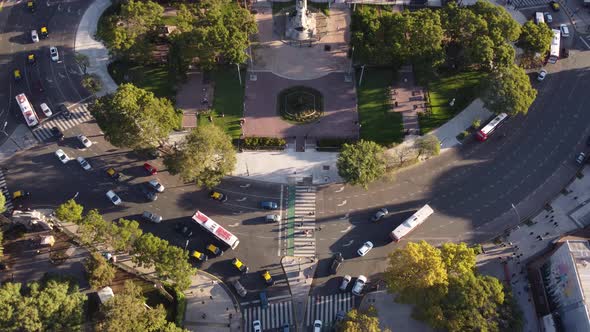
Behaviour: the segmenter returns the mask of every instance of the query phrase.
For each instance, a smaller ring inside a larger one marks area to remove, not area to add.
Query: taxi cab
[[[211,191],[209,196],[214,199],[219,201],[223,202],[227,201],[228,198],[227,195],[224,194],[220,192],[216,191]]]
[[[36,8],[36,6],[35,1],[30,0],[28,1],[27,2],[27,7],[31,12],[35,12]]]
[[[232,261],[232,265],[236,267],[240,272],[244,273],[248,273],[249,269],[246,265],[237,258],[234,258]]]
[[[113,179],[113,180],[118,181],[120,179],[120,175],[115,169],[111,167],[106,170],[107,175]]]
[[[208,244],[210,245],[207,245],[206,249],[210,252],[215,256],[219,256],[223,255],[223,251],[219,248],[216,246],[212,244]]]
[[[271,286],[274,285],[274,281],[269,271],[268,270],[264,270],[261,275],[267,285]]]
[[[48,36],[48,30],[46,26],[42,26],[40,30],[41,38],[47,38]]]
[[[12,198],[13,200],[16,199],[24,197],[30,196],[30,192],[26,192],[22,190],[18,190],[13,193]]]
[[[21,74],[19,69],[16,69],[13,71],[14,79],[18,81],[19,80],[21,79]]]
[[[31,54],[28,54],[27,59],[29,64],[34,64],[36,61],[35,55],[33,53],[29,53]]]
[[[207,261],[208,257],[205,254],[195,250],[192,254],[192,257],[199,261]]]

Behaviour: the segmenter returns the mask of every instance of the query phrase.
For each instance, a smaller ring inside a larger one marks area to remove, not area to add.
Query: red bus
[[[477,133],[477,138],[479,141],[483,141],[487,140],[490,135],[507,119],[508,115],[505,113],[500,113],[480,130]]]
[[[29,127],[33,127],[39,124],[38,118],[32,106],[24,93],[20,93],[15,98],[18,104],[22,114],[26,122]]]
[[[204,214],[197,210],[192,219],[204,229],[231,248],[234,249],[238,246],[239,242],[238,238],[214,221]]]

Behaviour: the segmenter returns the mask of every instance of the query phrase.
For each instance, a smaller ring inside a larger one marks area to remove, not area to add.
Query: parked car
[[[274,281],[269,271],[268,270],[264,270],[261,274],[262,277],[266,284],[270,286],[274,285]]]
[[[153,166],[148,163],[144,163],[143,168],[147,171],[149,175],[153,175],[157,174],[157,168]]]
[[[365,285],[367,281],[367,279],[365,276],[361,275],[357,278],[357,279],[352,289],[352,293],[355,295],[360,296]]]
[[[552,16],[549,12],[545,12],[544,14],[545,16],[545,20],[547,24],[548,22],[548,24],[553,22]]]
[[[199,261],[206,261],[208,260],[208,256],[203,253],[200,252],[195,250],[192,254],[192,257]]]
[[[261,202],[261,208],[263,209],[270,210],[274,210],[278,209],[278,205],[276,202],[268,201],[263,201],[265,202]]]
[[[249,272],[249,268],[244,264],[238,258],[234,258],[232,261],[232,265],[236,267],[240,272],[244,274]]]
[[[586,157],[585,153],[581,152],[576,156],[576,163],[580,165],[584,164]]]
[[[561,36],[565,38],[566,38],[570,36],[569,32],[569,29],[567,25],[565,24],[560,24]]]
[[[80,142],[85,148],[88,148],[92,146],[92,143],[86,136],[82,135],[78,135],[77,138]]]
[[[322,324],[323,325],[321,320],[315,320],[314,323],[313,328],[314,326],[314,332],[321,332],[322,328]]]
[[[160,193],[164,191],[165,189],[165,187],[157,180],[150,180],[148,183],[153,189]]]
[[[218,191],[211,191],[209,194],[209,196],[215,200],[217,200],[223,202],[227,201],[228,199],[227,195]]]
[[[240,297],[244,297],[247,295],[247,291],[245,288],[238,280],[233,280],[235,281],[231,281],[232,286],[234,287],[237,293]]]
[[[537,80],[539,81],[543,81],[545,78],[547,74],[547,71],[544,69],[543,69],[538,73]]]
[[[62,149],[58,149],[55,153],[55,154],[62,163],[65,164],[70,160],[68,156],[66,154]]]
[[[41,105],[40,103],[40,107],[43,113],[46,117],[50,117],[52,116],[52,112],[48,105],[46,103],[42,103]]]
[[[280,216],[275,214],[271,214],[273,215],[266,215],[265,217],[265,221],[268,223],[274,223],[280,221]]]
[[[31,33],[31,38],[33,43],[35,43],[39,42],[39,38],[38,34],[36,30],[32,30]]]
[[[64,136],[63,132],[57,127],[52,127],[50,130],[52,134],[55,138],[59,140],[63,140]]]
[[[363,256],[365,256],[373,247],[373,246],[372,242],[368,241],[367,241],[357,250],[357,254],[362,257]]]
[[[371,222],[376,222],[382,219],[387,216],[389,212],[388,211],[386,208],[380,208],[371,218]]]
[[[347,288],[352,278],[350,275],[346,275],[344,276],[339,288],[342,291],[346,291]]]
[[[334,254],[330,269],[330,273],[332,274],[336,274],[338,269],[339,269],[342,264],[344,260],[342,254],[339,252]]]
[[[57,48],[55,46],[51,46],[50,49],[50,56],[51,60],[56,62],[59,61],[59,56]]]
[[[86,159],[80,156],[76,158],[78,162],[83,169],[87,171],[89,171],[93,168],[91,166]]]
[[[223,251],[218,247],[212,244],[208,244],[210,245],[207,245],[206,249],[210,252],[215,256],[219,256],[223,255]]]
[[[253,321],[253,331],[256,332],[260,332],[262,331],[261,324],[260,320],[257,320]]]
[[[159,198],[158,197],[157,193],[152,190],[150,186],[142,184],[142,185],[139,186],[140,190],[145,198],[149,201],[155,201]]]
[[[119,197],[114,191],[110,190],[106,193],[106,195],[109,199],[114,205],[119,205],[123,202],[122,201]]]
[[[163,220],[162,216],[156,214],[148,211],[144,211],[142,214],[142,218],[148,221],[155,223],[159,223]]]

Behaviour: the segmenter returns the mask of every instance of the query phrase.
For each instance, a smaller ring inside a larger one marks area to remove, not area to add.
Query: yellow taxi
[[[33,53],[29,53],[27,57],[29,65],[30,64],[34,64],[36,61],[35,55]]]
[[[232,261],[232,265],[236,267],[241,273],[247,273],[249,270],[250,269],[237,258],[234,258]]]
[[[22,190],[18,190],[13,193],[12,198],[13,200],[24,197],[29,196],[30,196],[30,192],[26,192]]]
[[[192,257],[198,260],[199,261],[207,261],[208,258],[205,254],[195,250],[192,254]]]
[[[274,285],[274,281],[269,271],[268,270],[264,270],[261,275],[267,285],[271,286]]]
[[[223,251],[219,248],[216,246],[212,244],[208,244],[210,245],[207,245],[206,249],[210,252],[215,256],[219,256],[223,255]]]
[[[209,196],[214,199],[219,201],[223,202],[227,201],[228,198],[227,195],[224,194],[220,192],[216,191],[211,191]]]
[[[29,0],[27,3],[27,8],[32,12],[34,12],[36,10],[36,6],[35,1]]]
[[[43,38],[47,38],[48,36],[48,30],[46,26],[42,26],[40,30],[41,36]]]
[[[19,69],[16,69],[13,71],[14,77],[15,80],[20,80],[21,78],[21,74]]]
[[[120,177],[120,173],[118,173],[115,169],[111,167],[106,170],[107,175],[113,179],[113,180],[118,181],[119,181]]]

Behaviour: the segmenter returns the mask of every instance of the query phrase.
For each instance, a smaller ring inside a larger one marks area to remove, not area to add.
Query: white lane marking
[[[246,200],[248,198],[246,197],[242,197],[244,198],[236,199],[237,202],[242,202]]]
[[[237,227],[241,224],[238,222],[235,223],[227,226],[230,227]]]
[[[345,188],[343,185],[342,187],[335,191],[333,192],[337,193],[342,192]]]
[[[349,217],[349,213],[347,213],[344,215],[345,216],[338,218],[342,220],[350,218]]]
[[[246,188],[250,187],[251,184],[247,183],[249,184],[240,185],[240,188]]]
[[[344,200],[343,202],[337,205],[338,206],[340,207],[343,206],[347,204],[347,200]]]
[[[340,231],[341,233],[345,233],[351,230],[353,226],[351,225],[349,226],[344,230]]]
[[[585,44],[588,49],[590,49],[590,46],[580,35],[579,39]]]
[[[343,247],[347,247],[353,244],[354,240],[350,240],[347,244],[342,245]]]

